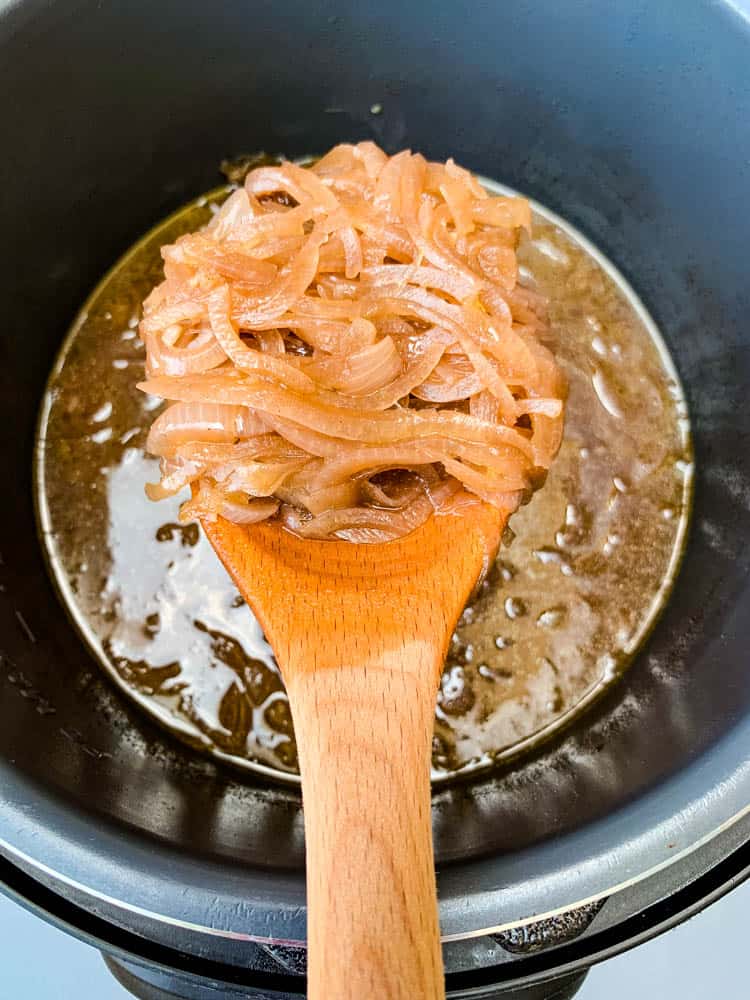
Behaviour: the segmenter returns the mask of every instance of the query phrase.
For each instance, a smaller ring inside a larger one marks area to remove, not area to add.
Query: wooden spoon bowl
[[[237,525],[222,519],[202,522],[206,535],[259,620],[274,651],[286,685],[297,738],[305,818],[308,909],[308,996],[313,1000],[435,1000],[444,997],[430,814],[430,761],[436,692],[450,637],[471,592],[496,552],[507,517],[487,504],[475,503],[452,515],[434,516],[402,540],[374,545],[300,539],[276,524]]]

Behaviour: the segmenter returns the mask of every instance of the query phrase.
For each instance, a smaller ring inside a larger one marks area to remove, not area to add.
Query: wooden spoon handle
[[[429,678],[435,677],[433,650],[412,648],[400,651],[396,658],[409,655],[406,671],[397,664],[292,673],[289,694],[299,750],[306,834],[308,929],[308,1000],[443,1000],[445,993],[439,933],[431,826],[429,768],[436,693]],[[424,676],[415,670],[416,657],[425,657]]]

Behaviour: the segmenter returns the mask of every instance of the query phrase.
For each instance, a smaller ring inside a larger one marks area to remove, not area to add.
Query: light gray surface
[[[749,882],[688,923],[660,938],[594,969],[579,996],[581,1000],[720,1000],[743,1000],[747,997],[746,968],[746,948],[748,917],[750,913],[750,886]],[[0,1000],[123,1000],[130,995],[111,978],[97,952],[51,927],[0,895]]]

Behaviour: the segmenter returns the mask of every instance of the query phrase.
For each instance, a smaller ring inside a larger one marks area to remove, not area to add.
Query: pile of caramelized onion
[[[139,388],[172,402],[151,426],[147,448],[161,459],[161,482],[147,487],[154,500],[192,486],[192,498],[181,507],[182,519],[224,517],[240,524],[276,517],[300,536],[367,542],[387,541],[408,534],[434,512],[448,512],[481,500],[511,512],[543,477],[561,442],[565,383],[549,351],[539,340],[544,331],[544,300],[519,282],[516,249],[521,229],[531,228],[530,206],[523,198],[490,197],[473,175],[450,160],[436,164],[405,151],[390,157],[372,143],[338,146],[308,168],[290,163],[253,169],[205,228],[162,248],[165,279],[146,299],[139,331],[147,349],[147,379]]]

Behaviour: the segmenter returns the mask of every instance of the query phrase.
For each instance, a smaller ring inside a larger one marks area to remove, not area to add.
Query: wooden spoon
[[[312,1000],[438,1000],[445,995],[431,832],[430,762],[436,692],[450,637],[470,593],[496,551],[506,518],[486,504],[473,504],[459,515],[435,516],[403,540],[376,545],[302,540],[275,524],[239,526],[222,519],[202,523],[209,540],[259,620],[276,655],[287,689],[295,728],[302,781],[306,840],[308,929],[308,997]]]

